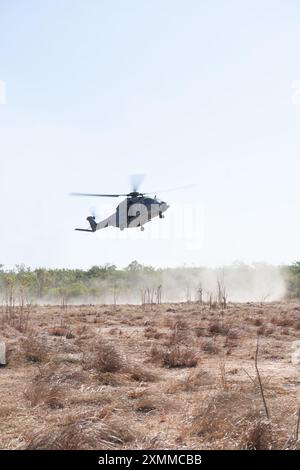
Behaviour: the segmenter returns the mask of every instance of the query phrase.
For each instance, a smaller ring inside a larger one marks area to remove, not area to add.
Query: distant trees
[[[64,307],[72,302],[110,303],[114,304],[123,303],[139,302],[144,305],[158,304],[164,301],[196,301],[200,304],[204,302],[216,303],[225,307],[229,297],[228,292],[248,293],[251,288],[261,300],[262,292],[271,292],[272,276],[272,269],[269,273],[271,278],[266,277],[265,271],[259,267],[236,264],[228,266],[221,270],[211,268],[191,267],[156,269],[151,266],[146,266],[134,260],[126,268],[118,269],[114,264],[96,265],[86,270],[76,269],[54,269],[38,268],[33,270],[23,265],[16,265],[14,269],[7,269],[0,263],[0,301],[7,311],[13,311],[16,305],[24,310],[34,302],[41,301],[45,303],[54,302]],[[288,298],[300,297],[300,261],[288,266],[273,268],[282,281],[284,277]],[[259,287],[259,294],[255,292]],[[255,273],[259,274],[258,278]]]
[[[145,266],[133,260],[125,269],[118,269],[114,264],[106,264],[102,266],[93,266],[87,270],[73,269],[53,269],[39,268],[32,270],[23,265],[16,265],[14,269],[5,270],[3,265],[0,265],[0,294],[3,304],[11,310],[16,304],[22,308],[34,301],[55,302],[64,307],[70,302],[79,300],[84,301],[88,299],[95,302],[106,302],[116,304],[121,296],[130,296],[134,291],[138,299],[140,286],[144,285],[148,296],[154,303],[154,297],[159,303],[161,299],[161,287],[150,295],[153,283],[160,286],[159,271],[150,266]]]
[[[300,298],[300,261],[298,261],[289,266],[286,266],[282,268],[283,274],[285,278],[287,290],[287,296],[290,298]]]
[[[49,273],[46,269],[42,268],[39,268],[34,271],[33,275],[35,282],[36,289],[36,293],[38,298],[42,298],[46,293],[48,287],[50,283],[50,277]]]
[[[13,310],[16,300],[16,279],[14,275],[10,273],[5,273],[1,276],[2,280],[2,284],[3,298],[5,303],[6,309],[7,312]]]

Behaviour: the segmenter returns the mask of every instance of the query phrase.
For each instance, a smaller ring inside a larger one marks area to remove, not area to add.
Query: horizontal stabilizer
[[[96,230],[86,229],[77,228],[74,230],[79,231],[89,232],[93,232]]]

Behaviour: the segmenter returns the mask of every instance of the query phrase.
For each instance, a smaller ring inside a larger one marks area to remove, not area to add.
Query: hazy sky
[[[234,1],[168,0],[0,0],[0,156],[0,206],[1,210],[0,263],[10,266],[22,262],[31,266],[82,267],[109,262],[122,266],[134,259],[157,266],[188,264],[220,265],[237,259],[246,261],[289,262],[300,258],[300,201],[299,194],[300,154],[300,3],[295,0]],[[100,218],[111,214],[119,200],[99,200],[72,198],[67,194],[72,191],[109,192],[127,192],[129,188],[128,176],[131,172],[147,174],[141,190],[151,191],[195,183],[200,185],[187,190],[160,194],[171,206],[164,220],[156,220],[146,225],[143,234],[137,229],[122,232],[112,228],[92,234],[75,232],[73,227],[86,227],[86,217],[94,206]]]

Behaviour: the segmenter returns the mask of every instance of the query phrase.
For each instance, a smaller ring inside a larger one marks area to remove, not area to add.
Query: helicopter
[[[107,197],[111,198],[126,197],[116,208],[116,212],[100,222],[96,222],[96,217],[94,214],[87,217],[87,220],[91,227],[87,229],[81,228],[76,228],[75,231],[92,232],[111,226],[119,228],[121,231],[127,228],[134,228],[139,227],[141,231],[144,231],[144,225],[155,217],[164,218],[164,212],[170,207],[166,202],[159,199],[156,196],[152,197],[148,196],[154,193],[144,193],[138,191],[138,187],[140,182],[140,175],[132,175],[138,177],[133,184],[132,191],[126,194],[105,194],[83,193],[70,193],[74,196],[101,197]]]

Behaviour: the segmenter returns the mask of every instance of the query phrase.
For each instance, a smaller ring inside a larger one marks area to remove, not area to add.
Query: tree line
[[[164,293],[173,291],[174,297],[179,299],[179,290],[181,290],[180,298],[189,301],[195,300],[203,302],[207,293],[206,298],[211,300],[214,293],[214,284],[218,292],[218,297],[222,293],[223,300],[228,289],[240,289],[245,288],[253,282],[253,269],[257,272],[263,269],[262,264],[253,268],[241,263],[219,269],[186,267],[157,269],[151,266],[143,265],[133,260],[127,267],[120,269],[112,264],[106,264],[102,266],[93,266],[89,269],[49,269],[43,268],[31,269],[23,265],[17,265],[12,269],[5,269],[4,265],[0,265],[0,299],[3,305],[10,307],[17,306],[23,307],[38,302],[60,304],[64,306],[71,302],[92,303],[111,303],[116,304],[120,301],[147,303],[161,303]],[[285,297],[290,298],[300,298],[300,261],[293,264],[272,269],[279,270],[285,285]],[[268,300],[268,291],[266,290],[265,298],[260,300]],[[261,280],[265,271],[261,271]],[[265,283],[268,287],[268,276]]]
[[[114,264],[106,264],[102,266],[92,266],[89,270],[75,269],[49,269],[43,268],[31,269],[23,265],[17,265],[12,269],[6,270],[4,266],[0,264],[0,295],[3,305],[12,307],[16,305],[23,307],[38,301],[60,303],[65,306],[68,302],[80,299],[84,302],[89,299],[100,302],[117,303],[120,294],[130,293],[134,285],[139,287],[151,285],[151,288],[158,283],[157,288],[159,287],[159,271],[149,266],[140,265],[137,261],[133,261],[125,269],[118,269]],[[140,295],[147,298],[147,292]]]

